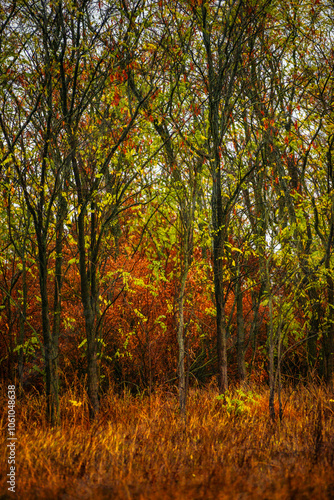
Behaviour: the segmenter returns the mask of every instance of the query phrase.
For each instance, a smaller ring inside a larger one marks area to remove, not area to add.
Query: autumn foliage
[[[90,0],[4,1],[0,2],[0,373],[1,385],[15,385],[19,399],[17,416],[22,446],[20,496],[27,490],[33,499],[41,479],[40,498],[67,498],[79,491],[79,496],[103,498],[227,498],[237,489],[240,498],[331,498],[325,470],[333,470],[332,430],[334,373],[334,223],[333,4],[326,0],[277,0],[100,1]]]
[[[169,243],[168,228],[162,227],[161,234],[165,231],[166,245],[157,255],[156,244],[147,234],[139,245],[140,230],[133,230],[138,213],[131,213],[123,227],[130,227],[119,239],[117,246],[123,250],[117,251],[113,237],[107,238],[100,263],[101,273],[99,348],[99,369],[102,387],[112,380],[121,386],[128,385],[134,392],[171,383],[177,379],[177,345],[176,332],[178,316],[176,303],[178,280],[178,242]],[[208,381],[215,373],[215,331],[211,262],[204,258],[199,248],[194,250],[194,259],[187,284],[185,313],[187,346],[187,362],[190,384]],[[68,383],[85,375],[85,342],[83,309],[78,298],[80,291],[80,279],[76,246],[70,230],[65,240],[63,255],[64,277],[62,296],[62,308],[59,367],[62,378]],[[24,389],[43,388],[42,334],[40,320],[41,310],[36,265],[32,263],[28,266],[27,279],[28,296],[27,313],[27,326],[23,348],[24,356],[24,371],[22,382]],[[22,273],[19,262],[13,262],[10,272],[5,264],[2,270],[4,283],[11,283],[17,278],[11,292],[12,302],[3,309],[1,319],[2,376],[6,378],[15,377],[19,349],[14,347],[18,344],[19,327],[19,308],[22,283]],[[230,359],[231,379],[237,380],[234,331],[236,323],[234,293],[230,290],[227,305],[227,313],[231,320]],[[266,380],[266,373],[260,352],[253,367],[253,379],[257,381]],[[247,330],[252,320],[252,307],[250,294],[245,294],[243,299]],[[260,342],[265,343],[265,309],[263,309]],[[51,275],[49,282],[49,301],[52,308],[53,296],[53,280]],[[252,356],[252,349],[250,344],[246,357],[249,362]],[[49,258],[51,269],[53,256]],[[7,302],[3,293],[3,303]],[[156,225],[154,231],[160,231]]]

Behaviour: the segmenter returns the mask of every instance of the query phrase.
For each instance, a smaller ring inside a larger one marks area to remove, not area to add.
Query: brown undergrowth
[[[334,499],[334,396],[323,388],[309,386],[283,392],[284,415],[282,422],[270,423],[268,416],[268,392],[262,388],[250,391],[232,391],[225,401],[217,399],[217,391],[212,387],[190,391],[186,423],[179,415],[176,394],[156,391],[152,396],[117,395],[111,391],[104,399],[100,416],[94,424],[88,424],[87,400],[81,391],[69,390],[61,397],[62,424],[59,429],[49,429],[44,418],[45,402],[42,397],[31,394],[17,394],[17,478],[15,494],[8,492],[6,481],[8,470],[6,451],[6,393],[1,394],[2,416],[0,498],[39,499],[119,499],[123,500],[176,499]]]

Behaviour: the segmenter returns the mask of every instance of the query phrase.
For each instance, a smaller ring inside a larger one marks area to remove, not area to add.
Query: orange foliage
[[[117,240],[112,231],[105,235],[99,263],[99,312],[97,320],[99,361],[102,388],[109,378],[120,385],[126,382],[133,387],[146,388],[176,380],[178,349],[177,338],[180,253],[176,235],[176,244],[156,243],[149,233],[142,235],[143,218],[138,207],[134,206],[123,213],[120,223],[122,234]],[[187,358],[185,363],[191,374],[190,381],[203,381],[216,374],[216,336],[214,294],[211,263],[199,243],[194,249],[193,263],[189,273],[186,288],[184,312]],[[80,296],[80,279],[75,224],[67,233],[63,249],[63,279],[61,325],[59,344],[59,364],[61,380],[70,381],[85,375],[85,325]],[[37,264],[31,262],[27,276],[28,297],[27,320],[25,327],[25,379],[27,383],[43,368],[42,348],[41,307]],[[260,383],[267,380],[266,349],[266,310],[261,305],[259,313],[261,320],[257,331],[256,350],[254,354],[251,327],[254,313],[251,290],[243,283],[243,308],[246,342],[246,363],[248,367],[252,366],[252,380]],[[11,359],[11,370],[16,369],[18,358],[17,351],[13,352],[19,337],[19,307],[22,291],[22,275],[11,290],[12,302],[2,312],[0,319],[0,329],[4,333],[0,339],[1,359]],[[227,294],[225,312],[229,324],[228,357],[230,379],[237,379],[236,338],[236,312],[234,290],[227,280],[226,287]],[[54,254],[50,253],[49,296],[51,329],[53,325],[54,277]],[[251,255],[243,264],[245,273],[255,281],[258,270],[258,261]],[[14,261],[11,268],[3,264],[1,281],[8,284],[17,271],[19,262]],[[169,227],[164,218],[156,222],[154,230],[158,235],[159,227],[168,233]],[[3,360],[1,367],[4,375],[9,369]],[[37,336],[41,345],[31,339]],[[228,268],[231,264],[227,259],[224,265]],[[231,241],[231,245],[235,248],[238,243]]]

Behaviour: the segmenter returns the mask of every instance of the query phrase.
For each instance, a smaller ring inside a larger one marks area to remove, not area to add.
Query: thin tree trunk
[[[22,271],[22,304],[19,319],[19,337],[18,342],[20,347],[19,351],[18,360],[18,374],[19,382],[22,389],[23,383],[23,377],[24,355],[24,348],[25,331],[25,327],[27,308],[27,291],[26,266],[25,251],[23,248]]]
[[[54,300],[53,325],[52,334],[53,368],[54,374],[52,391],[53,391],[55,399],[55,424],[59,426],[60,420],[59,395],[59,379],[58,368],[59,340],[60,330],[62,298],[61,296],[62,284],[62,262],[63,258],[62,253],[63,248],[64,222],[67,211],[67,203],[65,198],[60,193],[56,225],[56,239],[55,252],[56,254],[55,269]]]
[[[269,388],[270,392],[269,399],[269,411],[270,417],[274,423],[275,420],[275,409],[274,405],[275,391],[275,377],[274,354],[274,338],[273,315],[273,299],[270,287],[269,277],[269,273],[268,264],[267,265],[267,288],[269,308],[269,314],[268,337],[269,365]]]
[[[87,262],[85,242],[85,210],[81,210],[78,219],[78,240],[79,258],[81,289],[81,296],[84,312],[87,343],[87,356],[88,394],[90,405],[89,410],[90,418],[94,419],[99,410],[98,386],[97,353],[94,306],[96,298],[92,293],[92,283],[91,268],[89,274],[87,271]]]
[[[220,159],[218,154],[218,159],[216,159],[216,167],[213,173],[212,215],[213,235],[213,260],[214,282],[216,306],[217,349],[218,369],[218,387],[221,394],[225,393],[228,389],[227,358],[227,336],[225,314],[224,294],[223,285],[223,265],[224,243],[224,235],[226,231],[226,222],[223,217],[224,212],[223,208],[221,188]]]
[[[217,263],[214,266],[214,280],[215,288],[216,310],[217,345],[218,371],[218,387],[221,394],[225,393],[228,389],[227,364],[227,350],[226,327],[226,323],[224,319],[224,314],[225,314],[223,302],[223,291],[221,285],[220,274],[219,270],[216,269],[220,267]]]
[[[327,292],[328,312],[326,320],[326,324],[324,329],[323,338],[323,347],[324,369],[324,376],[326,384],[330,389],[333,389],[333,376],[334,368],[333,364],[334,352],[334,285],[329,262],[329,258],[328,260],[327,275],[326,280],[327,288]]]
[[[45,244],[40,234],[39,237],[39,263],[40,285],[42,316],[42,324],[44,347],[45,379],[46,384],[47,418],[52,426],[56,424],[57,406],[58,395],[57,390],[55,367],[55,353],[54,353],[50,327],[48,294],[47,285],[47,257]]]
[[[325,263],[326,273],[326,285],[327,291],[328,313],[323,339],[323,346],[324,368],[325,382],[330,389],[333,389],[334,381],[334,282],[332,272],[330,259],[334,236],[334,197],[332,193],[334,185],[333,165],[332,156],[332,151],[334,144],[334,135],[332,135],[329,140],[329,148],[327,153],[328,169],[328,195],[331,195],[332,200],[331,209],[331,222],[326,251],[326,259]]]
[[[181,415],[185,418],[186,412],[186,384],[185,361],[185,352],[184,329],[184,299],[185,289],[188,272],[188,268],[186,267],[181,278],[180,291],[178,299],[179,312],[178,327],[178,331],[177,335],[179,348],[178,373],[179,381],[179,406]]]
[[[275,387],[277,383],[277,392],[279,408],[279,418],[281,422],[283,418],[283,416],[282,395],[281,391],[282,387],[281,366],[282,350],[282,321],[281,319],[277,332],[277,365],[275,379]]]
[[[313,372],[317,358],[317,341],[318,339],[321,320],[321,304],[319,295],[313,287],[307,292],[312,306],[312,313],[309,330],[307,336],[307,360],[308,374],[311,380],[314,374]]]
[[[247,377],[245,361],[245,333],[244,329],[243,308],[243,294],[241,285],[240,268],[240,258],[238,255],[237,268],[236,295],[237,315],[237,356],[238,370],[239,378],[241,386],[243,386]]]
[[[96,341],[95,337],[93,333],[94,329],[91,327],[90,332],[89,340],[87,337],[87,363],[88,385],[88,395],[90,404],[89,411],[90,419],[93,420],[99,412],[99,401],[98,390],[99,388],[98,373]],[[88,334],[87,327],[87,322],[86,325],[86,334]]]

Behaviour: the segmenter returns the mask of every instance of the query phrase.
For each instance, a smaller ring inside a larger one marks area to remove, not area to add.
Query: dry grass
[[[104,399],[100,419],[92,425],[88,423],[86,398],[70,390],[61,398],[62,418],[62,429],[48,429],[44,416],[44,400],[39,396],[17,394],[17,494],[7,492],[6,478],[7,468],[5,453],[1,452],[0,498],[39,499],[143,499],[183,499],[187,500],[206,499],[334,499],[334,437],[333,428],[334,406],[333,397],[323,388],[311,387],[285,392],[282,397],[285,404],[283,421],[274,425],[268,420],[268,393],[262,389],[257,391],[257,396],[246,400],[236,392],[230,397],[245,402],[240,405],[235,400],[227,405],[216,399],[217,391],[211,387],[206,390],[191,390],[188,402],[188,416],[185,424],[180,417],[177,408],[177,398],[174,394],[158,392],[151,396],[134,397],[127,393],[120,397],[111,392]],[[2,430],[6,427],[6,393],[1,394],[1,407],[5,409],[1,422]],[[6,450],[6,432],[2,432],[1,450]],[[82,402],[76,407],[71,401]]]

